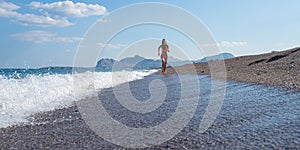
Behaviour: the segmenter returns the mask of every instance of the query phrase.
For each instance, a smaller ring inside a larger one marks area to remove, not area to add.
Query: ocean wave
[[[11,78],[7,78],[4,76],[0,75],[0,113],[1,119],[0,126],[1,128],[6,127],[20,123],[27,123],[26,117],[39,112],[43,112],[52,110],[60,108],[69,107],[74,105],[76,100],[82,98],[89,96],[90,92],[86,89],[81,89],[79,95],[81,96],[75,99],[74,92],[74,86],[73,81],[75,76],[71,74],[50,74],[48,75],[28,75],[24,78],[17,79]],[[140,79],[156,71],[157,70],[151,70],[147,71],[134,71],[130,72],[126,71],[114,72],[93,72],[95,73],[87,72],[74,75],[80,78],[75,79],[78,80],[83,83],[84,83],[88,76],[92,74],[93,76],[93,85],[95,90],[98,91],[104,88],[108,88],[122,83]]]

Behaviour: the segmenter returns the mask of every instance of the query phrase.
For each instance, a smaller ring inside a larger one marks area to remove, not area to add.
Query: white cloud
[[[106,19],[103,18],[96,20],[100,23],[106,23],[111,22],[111,19]]]
[[[65,18],[52,18],[48,16],[39,16],[39,15],[24,13],[26,14],[19,13],[15,11],[21,7],[9,2],[0,2],[0,17],[10,18],[15,20],[15,21],[20,23],[22,25],[31,25],[47,27],[50,26],[55,26],[64,27],[72,25],[74,25]]]
[[[108,44],[99,42],[99,43],[96,44],[102,48],[106,47],[107,48],[113,49],[117,49],[127,46],[123,44]]]
[[[106,8],[97,4],[91,4],[79,3],[81,2],[74,3],[71,1],[61,1],[50,3],[43,3],[34,1],[29,4],[32,8],[39,9],[43,11],[47,11],[54,12],[67,16],[72,17],[85,17],[101,15],[105,15],[106,13]]]
[[[68,43],[80,41],[83,38],[77,37],[60,37],[55,34],[56,33],[51,33],[46,31],[38,30],[33,30],[31,31],[20,33],[13,34],[10,36],[18,40],[30,42],[39,43],[47,43],[51,42],[64,43]]]
[[[19,9],[20,7],[12,3],[6,2],[1,2],[0,4],[0,8],[1,8],[12,11],[15,10]]]
[[[66,49],[65,51],[66,53],[70,53],[74,52],[74,51],[70,49]]]
[[[247,45],[247,42],[238,42],[234,41],[232,42],[224,41],[219,42],[221,43],[217,43],[219,47],[238,47]]]
[[[201,46],[208,47],[212,47],[217,46],[221,48],[223,47],[224,48],[231,48],[236,47],[245,46],[249,43],[245,42],[237,41],[228,42],[230,41],[220,41],[222,42],[218,42],[213,44],[205,44]]]

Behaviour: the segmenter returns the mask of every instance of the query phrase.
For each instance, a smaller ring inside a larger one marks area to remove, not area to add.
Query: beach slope
[[[284,87],[292,89],[300,90],[300,48],[294,48],[288,50],[276,52],[274,51],[269,53],[263,54],[246,56],[242,56],[224,60],[225,65],[226,69],[226,73],[227,79],[232,80],[246,82],[270,85]],[[193,73],[194,67],[198,74],[203,74],[210,75],[210,69],[209,65],[219,64],[221,62],[215,61],[208,61],[210,62],[196,63],[177,67],[173,68],[172,67],[167,69],[167,73],[175,73],[188,74]],[[214,77],[224,77],[222,76],[214,75]]]

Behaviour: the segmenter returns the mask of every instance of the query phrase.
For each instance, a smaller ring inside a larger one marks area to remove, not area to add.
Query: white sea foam
[[[24,78],[20,79],[9,79],[4,77],[0,75],[0,128],[6,127],[20,123],[27,123],[26,117],[39,112],[43,112],[75,105],[75,100],[74,92],[73,79],[74,75],[70,74],[57,74],[53,75],[30,75]],[[96,90],[100,90],[104,88],[108,88],[122,83],[140,79],[156,71],[157,70],[152,70],[148,71],[136,71],[128,72],[124,71],[112,73],[113,72],[97,72],[93,73],[94,79],[94,86]],[[83,89],[80,92],[81,97],[89,96],[89,93]],[[86,75],[92,73],[82,73],[79,78],[83,83]]]

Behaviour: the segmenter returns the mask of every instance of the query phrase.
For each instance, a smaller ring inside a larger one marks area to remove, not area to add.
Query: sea
[[[73,79],[74,75],[71,67],[46,67],[48,68],[32,69],[14,69],[8,68],[0,69],[0,129],[14,125],[30,123],[27,118],[33,114],[74,106],[76,99],[74,95],[74,90]],[[98,91],[104,88],[108,88],[122,83],[142,79],[158,70],[135,70],[131,71],[121,70],[116,72],[106,69],[96,69],[92,72],[88,71],[79,73],[82,78],[91,74],[92,73],[94,77],[94,88]],[[89,92],[82,91],[82,98],[89,96]],[[119,75],[112,78],[112,73],[116,73]]]

